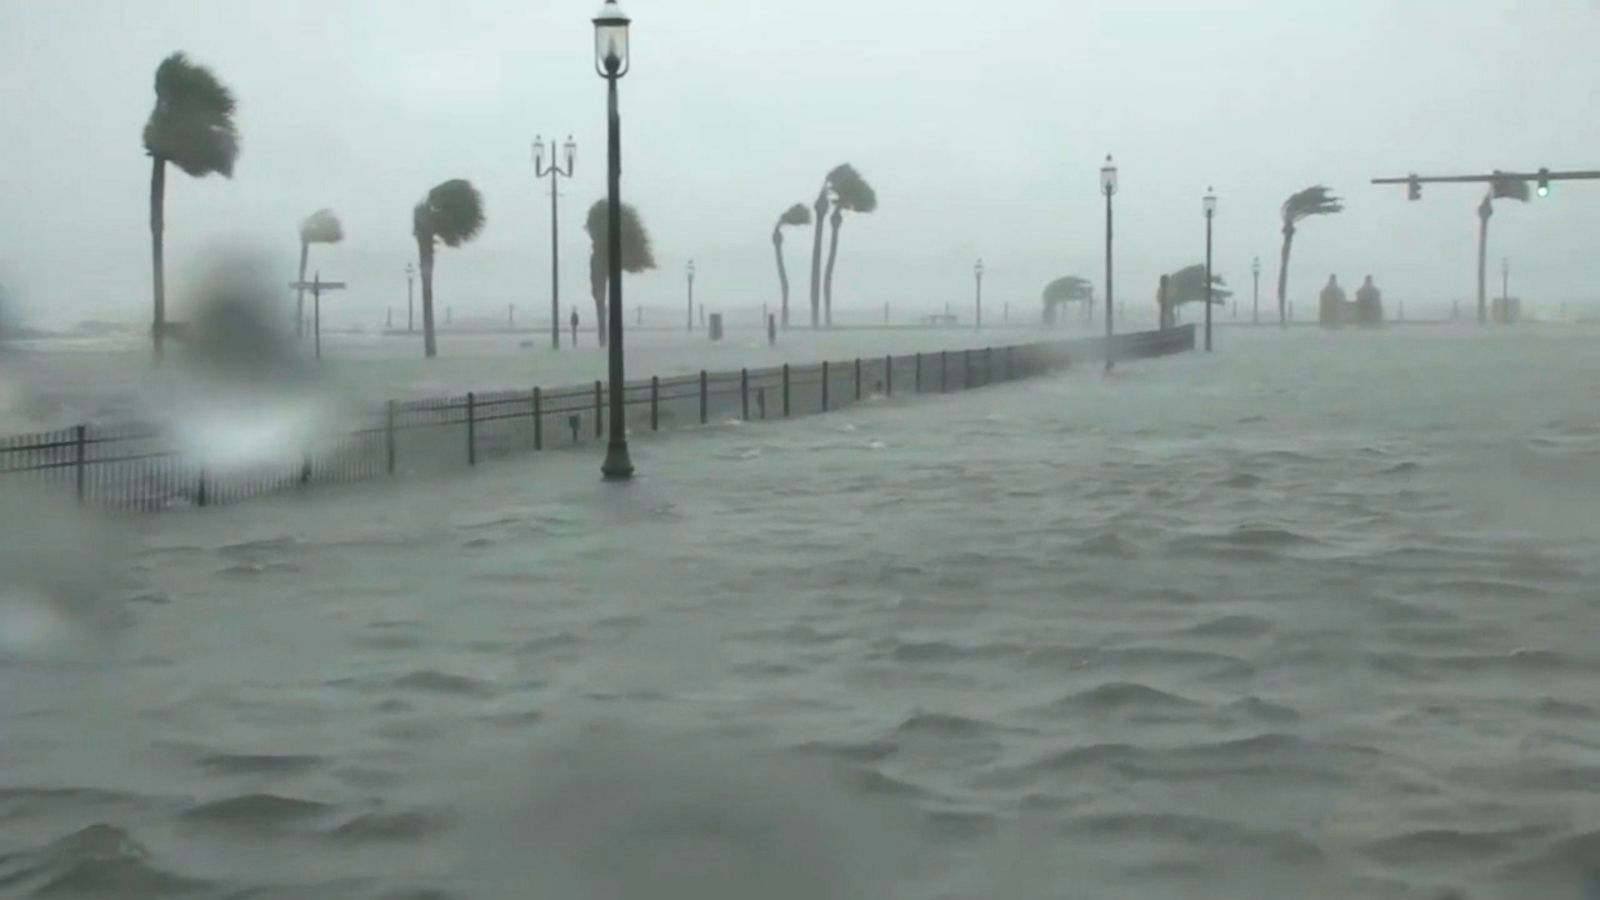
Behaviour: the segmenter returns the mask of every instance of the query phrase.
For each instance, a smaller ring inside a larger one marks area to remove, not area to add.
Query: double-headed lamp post
[[[557,156],[557,147],[554,138],[549,142],[550,164],[546,168],[544,155],[547,146],[541,136],[536,136],[533,146],[533,159],[536,170],[536,178],[549,178],[551,194],[551,276],[552,283],[551,310],[552,349],[560,349],[559,262],[558,199],[560,178],[571,178],[574,172],[576,143],[570,135],[562,147],[565,152],[565,169],[561,165]]]
[[[975,328],[981,330],[982,326],[982,291],[985,268],[983,260],[979,258],[974,264],[976,313],[975,318]]]
[[[687,307],[686,316],[687,330],[692,333],[694,329],[694,283],[696,272],[696,264],[692,258],[686,263]]]
[[[1252,324],[1255,325],[1259,324],[1259,284],[1261,272],[1261,262],[1258,256],[1253,259],[1252,266],[1253,288]]]
[[[1205,350],[1209,353],[1213,350],[1212,331],[1212,309],[1214,297],[1214,287],[1212,277],[1212,240],[1213,222],[1217,207],[1217,198],[1212,188],[1208,187],[1207,192],[1203,199],[1203,207],[1206,224],[1206,252],[1205,283],[1206,291],[1205,302],[1206,306],[1205,331]]]
[[[618,108],[618,82],[629,70],[629,20],[615,0],[607,1],[593,21],[596,40],[596,70],[608,83],[608,230],[609,298],[607,319],[609,362],[609,440],[602,471],[606,480],[628,480],[634,474],[626,439],[623,319],[623,297],[620,178],[621,174],[620,118]]]
[[[1101,190],[1106,200],[1105,250],[1105,367],[1108,372],[1113,367],[1113,349],[1112,345],[1113,325],[1113,211],[1112,199],[1118,189],[1118,171],[1109,153],[1100,171]]]

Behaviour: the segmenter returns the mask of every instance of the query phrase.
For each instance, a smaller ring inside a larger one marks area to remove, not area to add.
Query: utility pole
[[[551,324],[552,348],[559,350],[561,328],[559,298],[559,224],[558,213],[559,179],[573,177],[576,145],[570,134],[564,145],[566,165],[564,170],[557,160],[557,148],[554,139],[549,142],[550,162],[548,169],[544,165],[544,154],[546,146],[541,136],[537,136],[532,147],[537,178],[549,177],[550,181],[551,211]]]

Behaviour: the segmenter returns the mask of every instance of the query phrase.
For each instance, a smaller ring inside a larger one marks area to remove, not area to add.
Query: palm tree
[[[831,295],[839,238],[839,231],[845,210],[865,214],[873,213],[877,207],[877,200],[874,188],[849,164],[842,164],[831,172],[828,180],[832,186],[833,200],[833,210],[830,218],[831,230],[830,248],[824,281],[824,322],[831,328]]]
[[[1167,300],[1172,307],[1195,302],[1205,302],[1207,297],[1205,282],[1205,266],[1203,262],[1185,267],[1171,274],[1168,281]],[[1224,305],[1233,295],[1232,291],[1225,289],[1225,278],[1213,271],[1211,296],[1213,305]]]
[[[1049,283],[1044,290],[1042,296],[1044,307],[1044,322],[1048,325],[1054,325],[1057,317],[1057,307],[1063,303],[1083,302],[1087,304],[1092,303],[1094,292],[1093,284],[1087,279],[1076,276],[1065,276]]]
[[[480,233],[485,223],[482,197],[476,188],[466,179],[452,179],[435,186],[413,209],[413,233],[418,245],[422,290],[423,319],[426,358],[434,358],[437,352],[434,324],[433,279],[435,250],[438,243],[454,248],[472,240]]]
[[[588,213],[585,228],[591,238],[592,247],[590,265],[591,291],[595,304],[599,342],[602,347],[607,343],[607,287],[609,271],[609,201],[602,199],[592,205]],[[625,203],[621,205],[621,267],[625,272],[639,273],[656,268],[651,239],[636,209]]]
[[[1281,207],[1282,229],[1283,239],[1277,288],[1280,325],[1286,328],[1286,298],[1289,260],[1294,237],[1299,223],[1308,217],[1340,213],[1343,209],[1342,201],[1327,187],[1319,185],[1306,188],[1290,196]]]
[[[166,164],[170,161],[191,177],[201,178],[215,172],[231,178],[239,150],[239,136],[233,118],[236,106],[232,92],[206,67],[192,62],[180,51],[160,62],[155,74],[156,103],[143,130],[143,145],[152,162],[150,193],[150,224],[152,236],[153,298],[153,351],[160,359],[166,328],[164,280],[164,204]]]
[[[1487,322],[1486,278],[1487,232],[1489,220],[1493,213],[1493,199],[1512,199],[1524,202],[1530,201],[1530,194],[1527,182],[1509,177],[1497,177],[1490,183],[1490,187],[1477,209],[1480,222],[1477,269],[1478,307],[1478,318],[1480,325]],[[1496,169],[1495,176],[1502,176],[1501,172]]]
[[[781,310],[781,320],[783,327],[787,328],[789,323],[789,304],[790,286],[786,271],[783,249],[783,227],[788,226],[797,226],[810,224],[812,220],[811,211],[803,204],[797,203],[784,212],[780,217],[773,230],[772,236],[781,288],[782,297]]]
[[[332,210],[324,208],[317,211],[302,221],[299,230],[301,246],[297,284],[303,285],[297,291],[297,303],[296,330],[297,336],[303,337],[304,327],[304,288],[308,259],[309,246],[314,243],[332,244],[341,242],[344,236],[340,220]]]

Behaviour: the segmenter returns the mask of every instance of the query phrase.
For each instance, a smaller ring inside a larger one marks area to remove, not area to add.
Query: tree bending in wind
[[[781,289],[781,322],[783,327],[787,328],[789,323],[789,309],[790,285],[786,269],[783,248],[784,239],[783,230],[785,226],[799,226],[810,224],[812,220],[811,211],[804,204],[798,203],[792,206],[781,215],[772,231],[772,237]]]
[[[423,315],[425,356],[432,359],[437,353],[435,332],[433,282],[435,251],[438,244],[454,248],[475,239],[484,227],[485,217],[481,195],[471,183],[464,179],[451,179],[436,186],[413,209],[413,231],[418,247],[423,299]]]
[[[1509,177],[1495,177],[1478,208],[1479,232],[1477,268],[1478,318],[1480,324],[1487,323],[1487,290],[1486,286],[1487,234],[1489,221],[1493,213],[1493,200],[1498,199],[1510,199],[1526,202],[1530,200],[1528,182]],[[1499,176],[1503,174],[1497,170],[1494,175]]]
[[[1094,295],[1093,284],[1087,279],[1076,276],[1064,276],[1049,283],[1041,294],[1044,307],[1043,320],[1046,325],[1054,325],[1057,320],[1057,307],[1062,304],[1082,302],[1087,304],[1092,303]]]
[[[332,210],[324,208],[317,211],[301,222],[299,232],[301,246],[298,271],[299,275],[296,302],[296,334],[303,337],[304,332],[304,287],[308,261],[309,245],[314,244],[333,244],[341,242],[344,237],[341,221]]]
[[[877,209],[877,200],[874,188],[849,164],[843,164],[830,173],[829,181],[833,189],[833,210],[830,218],[831,230],[830,246],[824,281],[824,321],[830,328],[832,324],[831,310],[833,281],[839,241],[839,233],[844,217],[844,210],[868,215]]]
[[[1169,304],[1175,308],[1190,303],[1204,303],[1207,297],[1205,271],[1205,263],[1198,263],[1183,268],[1169,275],[1167,297]],[[1226,283],[1223,276],[1213,271],[1211,296],[1213,305],[1223,305],[1233,296],[1233,292],[1225,288]]]
[[[152,239],[153,299],[152,339],[155,356],[161,358],[166,327],[164,264],[164,205],[166,166],[170,162],[192,177],[202,178],[215,172],[231,179],[239,151],[239,137],[234,120],[236,105],[232,92],[206,67],[192,62],[181,52],[172,54],[157,66],[154,87],[157,100],[143,131],[143,145],[152,162],[150,190],[150,224]]]
[[[590,262],[591,292],[595,303],[597,330],[600,346],[607,344],[607,291],[609,271],[609,201],[600,199],[592,205],[588,212],[585,229],[591,238],[592,249]],[[621,268],[627,273],[639,273],[656,268],[651,239],[636,209],[625,203],[621,205]]]
[[[1280,326],[1286,326],[1286,298],[1288,278],[1288,268],[1293,242],[1299,223],[1310,217],[1335,214],[1343,210],[1342,201],[1327,187],[1318,185],[1306,188],[1290,196],[1281,207],[1282,228],[1283,240],[1282,244],[1277,289]]]

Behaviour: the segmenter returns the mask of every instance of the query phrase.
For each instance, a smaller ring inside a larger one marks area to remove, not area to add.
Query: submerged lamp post
[[[593,21],[596,41],[596,70],[608,84],[608,227],[609,301],[607,314],[610,394],[610,423],[608,445],[602,471],[606,480],[627,480],[634,474],[626,439],[623,321],[623,298],[620,179],[621,175],[621,143],[618,104],[618,82],[629,70],[629,19],[614,0],[607,1]]]
[[[1105,248],[1105,331],[1106,337],[1105,358],[1105,367],[1108,372],[1113,366],[1112,336],[1113,332],[1113,209],[1112,199],[1118,188],[1118,171],[1109,153],[1100,172],[1101,189],[1106,201]]]
[[[1214,287],[1212,279],[1212,242],[1213,222],[1217,207],[1217,197],[1209,186],[1203,200],[1203,209],[1206,222],[1206,258],[1205,275],[1206,287],[1205,350],[1212,353],[1212,309],[1214,297]]]
[[[552,282],[551,311],[551,326],[552,348],[559,350],[561,330],[559,300],[559,241],[558,210],[559,178],[572,178],[574,172],[576,144],[570,134],[563,146],[566,163],[564,169],[557,158],[557,148],[554,138],[549,142],[550,164],[546,168],[544,155],[547,146],[541,136],[536,136],[533,146],[533,158],[537,178],[549,177],[551,196],[551,278]]]

